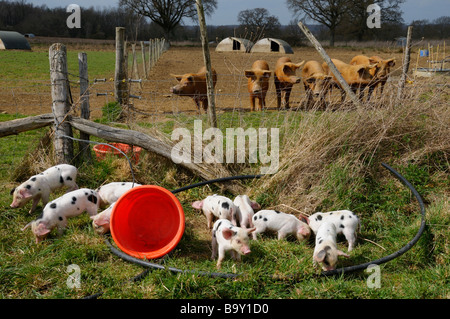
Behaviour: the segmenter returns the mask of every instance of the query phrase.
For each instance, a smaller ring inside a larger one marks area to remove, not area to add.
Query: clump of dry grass
[[[329,186],[344,183],[346,188],[359,188],[366,177],[380,174],[382,161],[391,164],[403,165],[410,162],[419,163],[427,159],[431,155],[439,153],[447,162],[448,170],[448,157],[450,150],[450,110],[448,106],[449,92],[447,86],[428,81],[418,81],[407,89],[405,98],[399,102],[394,98],[396,89],[385,93],[382,104],[366,103],[361,110],[347,110],[327,111],[320,113],[312,111],[303,115],[296,132],[291,132],[286,138],[280,152],[280,167],[277,173],[265,179],[255,192],[263,192],[270,189],[276,197],[274,200],[297,209],[308,214],[314,212],[326,198],[332,201],[336,199],[336,192]],[[340,178],[337,172],[341,172],[345,176]]]

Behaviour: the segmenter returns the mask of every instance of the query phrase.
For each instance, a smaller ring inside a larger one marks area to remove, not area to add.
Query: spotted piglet
[[[100,202],[99,207],[103,208],[110,204],[114,203],[126,192],[132,188],[142,185],[136,183],[130,182],[111,182],[111,183],[101,186],[95,190],[98,192]]]
[[[338,256],[350,257],[349,256],[337,248],[336,240],[337,234],[336,227],[334,223],[330,221],[324,221],[317,230],[316,237],[315,248],[313,256],[313,261],[322,265],[322,269],[326,271],[335,270],[338,259]]]
[[[32,176],[26,181],[11,191],[11,195],[13,195],[13,201],[9,207],[16,208],[22,207],[31,200],[33,200],[32,206],[29,212],[30,214],[34,212],[40,200],[42,200],[44,207],[48,202],[51,192],[62,187],[67,187],[69,192],[78,189],[78,185],[76,184],[77,168],[71,165],[65,164],[60,164],[52,167],[37,175]]]
[[[92,219],[93,227],[96,233],[100,235],[102,235],[110,231],[110,220],[112,211],[115,203],[112,203],[108,208],[97,214],[90,217]]]
[[[207,225],[210,230],[213,224],[213,220],[214,216],[220,219],[226,219],[232,222],[233,225],[237,225],[236,220],[236,215],[235,213],[237,209],[233,202],[228,198],[224,196],[220,196],[216,194],[204,198],[206,199],[200,201],[196,201],[192,203],[192,207],[199,210],[202,210],[207,219]]]
[[[26,225],[22,230],[24,230],[30,226],[36,239],[36,243],[38,243],[45,239],[48,234],[55,228],[57,228],[60,235],[68,223],[68,218],[80,215],[85,211],[91,216],[97,214],[98,206],[99,205],[98,194],[94,190],[83,188],[68,193],[48,203],[44,208],[42,216]]]
[[[296,236],[299,241],[303,240],[308,239],[311,233],[310,228],[307,224],[301,221],[293,215],[284,213],[276,210],[262,210],[253,215],[253,223],[256,228],[255,234],[262,233],[268,231],[277,232],[279,240],[285,238],[287,235],[292,234]]]
[[[250,198],[246,195],[238,195],[233,202],[236,207],[236,221],[239,222],[239,226],[245,228],[250,228],[254,227],[253,223],[253,219],[254,211],[261,209],[260,205],[256,202],[250,200]],[[256,234],[252,233],[254,239],[256,239]]]
[[[218,253],[217,269],[220,269],[226,252],[230,251],[234,260],[239,261],[241,260],[241,255],[247,255],[251,253],[249,245],[249,234],[255,231],[255,228],[247,229],[235,226],[228,220],[224,219],[218,219],[214,224],[212,232],[212,254],[211,258],[215,259]]]
[[[352,251],[356,243],[357,236],[357,232],[360,226],[360,221],[358,217],[352,212],[348,210],[341,210],[339,211],[333,211],[324,213],[320,212],[314,214],[309,217],[309,225],[313,232],[317,234],[318,230],[322,223],[327,222],[333,223],[336,229],[337,234],[343,234],[348,242],[348,252]]]

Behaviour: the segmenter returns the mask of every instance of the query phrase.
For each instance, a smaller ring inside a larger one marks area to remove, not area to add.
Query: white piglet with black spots
[[[141,185],[141,184],[130,182],[111,182],[111,183],[101,186],[95,190],[98,192],[100,203],[99,207],[103,208],[114,203],[125,193],[129,190],[133,188]]]
[[[42,216],[26,225],[22,230],[24,230],[30,226],[36,239],[36,243],[38,243],[46,238],[49,233],[55,228],[58,228],[58,232],[60,235],[67,225],[68,219],[79,215],[86,211],[91,216],[97,214],[99,203],[98,195],[96,191],[87,188],[83,188],[65,194],[62,196],[48,203],[44,208]]]
[[[237,225],[236,220],[236,213],[237,209],[232,200],[224,196],[215,194],[205,198],[201,201],[196,201],[192,203],[192,207],[196,209],[202,210],[207,219],[207,225],[210,230],[213,224],[213,220],[214,216],[220,219],[226,219],[232,222],[233,225]]]
[[[277,232],[279,240],[285,238],[286,236],[291,234],[296,236],[299,241],[303,240],[308,239],[311,233],[310,227],[305,223],[301,221],[293,215],[284,213],[276,210],[262,210],[253,215],[253,224],[256,228],[255,234],[262,233],[268,231]]]
[[[333,222],[329,221],[324,221],[317,230],[315,244],[315,248],[313,256],[313,262],[321,264],[323,270],[327,271],[334,270],[338,261],[338,256],[343,256],[348,258],[349,256],[337,248],[336,240],[337,234],[336,226]]]
[[[60,164],[52,167],[37,175],[32,176],[26,181],[11,191],[11,195],[13,195],[13,201],[9,207],[16,208],[22,207],[31,200],[33,200],[32,206],[29,212],[30,214],[34,212],[40,200],[42,200],[44,207],[48,202],[51,192],[63,187],[67,187],[69,192],[78,189],[78,185],[76,184],[77,168],[71,165],[65,164]]]
[[[223,219],[218,219],[214,224],[212,232],[212,254],[211,258],[215,259],[218,254],[217,268],[221,268],[221,264],[224,258],[226,252],[231,251],[233,259],[237,261],[241,261],[241,255],[247,255],[251,253],[249,242],[249,234],[256,230],[254,229],[256,228],[246,229],[233,225],[229,220]]]
[[[334,224],[337,234],[343,234],[348,242],[348,252],[352,251],[355,246],[357,237],[357,232],[360,226],[360,221],[357,215],[355,215],[352,211],[346,210],[341,210],[339,211],[333,211],[324,213],[320,212],[314,214],[309,217],[309,225],[310,227],[316,235],[319,229],[324,222],[330,222]]]

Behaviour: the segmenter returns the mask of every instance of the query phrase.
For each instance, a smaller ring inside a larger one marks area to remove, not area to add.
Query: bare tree
[[[286,0],[288,7],[296,14],[303,19],[308,18],[325,25],[330,30],[330,46],[334,46],[336,29],[342,22],[346,13],[347,13],[350,7],[349,4],[349,0]]]
[[[253,34],[252,40],[257,40],[265,36],[272,36],[278,32],[279,32],[281,24],[276,16],[271,16],[268,10],[264,8],[256,8],[254,9],[250,9],[244,10],[239,12],[238,17],[238,21],[241,27],[246,29],[248,33],[249,32]]]
[[[195,4],[195,0],[119,0],[119,5],[127,7],[141,15],[150,18],[155,23],[164,29],[165,37],[168,41],[170,38],[170,33],[178,26],[179,26],[183,18],[190,18],[195,20],[197,16],[197,10]],[[205,10],[205,14],[210,15],[217,8],[217,0],[203,0],[203,5]]]

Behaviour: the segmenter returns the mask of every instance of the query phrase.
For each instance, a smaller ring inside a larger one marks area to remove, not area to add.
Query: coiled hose
[[[397,251],[385,257],[365,263],[357,265],[345,267],[329,271],[322,272],[319,276],[327,276],[338,275],[366,269],[370,265],[380,265],[390,261],[400,256],[412,248],[420,238],[424,231],[426,226],[425,217],[425,209],[423,201],[420,195],[412,185],[399,173],[387,164],[382,163],[382,166],[388,170],[411,191],[417,200],[420,206],[421,220],[421,224],[416,236],[404,246]],[[221,273],[217,272],[208,272],[193,270],[183,270],[172,267],[165,267],[165,266],[138,259],[128,255],[117,249],[110,243],[108,239],[105,239],[105,243],[113,254],[127,261],[147,268],[144,272],[129,280],[134,281],[142,279],[148,273],[149,269],[165,270],[175,273],[187,273],[214,278],[218,278],[231,279],[243,276],[246,274]],[[240,176],[226,177],[202,182],[183,187],[171,192],[174,194],[197,187],[218,182],[223,182],[236,180],[253,179],[261,178],[264,175],[242,175]],[[85,298],[90,299],[96,298],[103,293],[99,293]],[[275,276],[271,276],[271,279],[275,280],[279,279]]]

